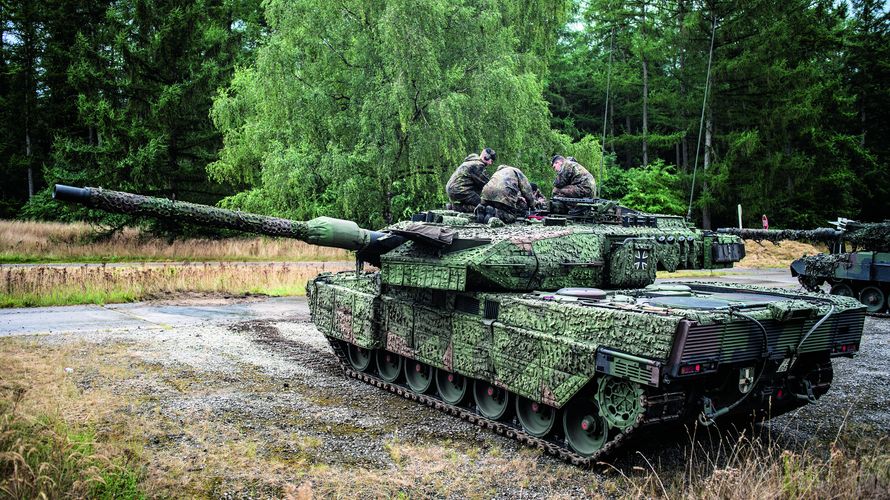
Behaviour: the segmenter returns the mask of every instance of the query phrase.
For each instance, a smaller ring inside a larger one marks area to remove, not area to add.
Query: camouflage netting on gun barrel
[[[260,234],[306,240],[308,233],[308,223],[273,217],[245,213],[208,206],[160,198],[156,198],[98,188],[90,188],[89,206],[110,212],[132,215],[153,217],[165,220],[171,220],[204,226],[231,229]]]
[[[786,229],[778,230],[744,229],[730,228],[720,229],[721,233],[737,235],[744,239],[758,241],[769,241],[776,243],[785,240],[832,243],[842,239],[853,244],[859,250],[886,252],[890,251],[890,221],[881,223],[865,223],[856,229],[846,232],[832,228],[820,228],[809,230]]]

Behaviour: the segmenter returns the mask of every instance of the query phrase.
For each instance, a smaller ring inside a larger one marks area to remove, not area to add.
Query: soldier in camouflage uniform
[[[463,162],[452,175],[446,185],[446,190],[451,203],[450,209],[462,212],[473,212],[476,206],[481,202],[480,195],[483,188],[489,180],[485,167],[492,164],[496,157],[496,152],[490,148],[485,148],[478,154],[472,154],[466,157]]]
[[[511,223],[520,217],[525,217],[530,209],[534,208],[536,201],[531,185],[522,171],[517,168],[507,165],[501,165],[484,187],[481,194],[481,203],[476,210],[477,220],[486,221],[492,217],[496,217],[505,223]]]
[[[592,175],[582,166],[573,159],[568,160],[560,155],[557,155],[552,158],[551,163],[557,174],[553,187],[552,196],[572,198],[593,198],[595,191],[595,181]]]

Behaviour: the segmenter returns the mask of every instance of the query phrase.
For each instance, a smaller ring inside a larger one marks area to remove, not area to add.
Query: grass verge
[[[0,379],[0,498],[109,498],[130,499],[146,497],[139,486],[143,473],[143,467],[137,456],[120,448],[109,446],[98,439],[92,422],[68,422],[58,409],[78,393],[73,385],[53,363],[57,357],[38,358],[24,343],[6,341],[0,345],[0,366],[4,367]]]
[[[217,240],[191,238],[170,241],[146,235],[134,228],[126,228],[106,239],[96,239],[100,232],[97,228],[84,223],[58,223],[0,220],[0,263],[56,263],[78,262],[99,263],[103,262],[220,261],[282,262],[287,261],[341,261],[350,259],[349,253],[339,249],[318,247],[295,240],[280,238],[253,237],[247,238],[229,238]]]
[[[256,294],[275,296],[301,295],[305,293],[305,282],[322,271],[339,271],[352,268],[351,264],[333,262],[314,265],[266,263],[260,264],[228,263],[177,264],[118,266],[87,266],[0,268],[0,307],[26,307],[83,304],[98,304],[127,302],[191,292],[237,295]]]

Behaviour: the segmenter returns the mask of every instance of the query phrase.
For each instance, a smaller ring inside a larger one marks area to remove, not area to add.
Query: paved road
[[[185,304],[172,302],[145,302],[128,304],[68,306],[32,308],[0,309],[0,337],[31,334],[151,329],[169,329],[175,327],[239,320],[262,319],[275,320],[298,313],[309,314],[305,297],[287,297],[242,301],[220,300],[184,300]]]
[[[193,300],[146,302],[126,304],[69,306],[34,308],[0,309],[0,336],[69,332],[107,331],[133,329],[168,329],[174,327],[239,320],[261,319],[274,320],[300,313],[309,314],[305,298],[300,297],[242,300]],[[794,287],[798,283],[784,270],[760,270],[735,268],[726,276],[686,278],[664,278],[657,281],[681,281],[686,280],[722,282],[731,281],[777,287]]]

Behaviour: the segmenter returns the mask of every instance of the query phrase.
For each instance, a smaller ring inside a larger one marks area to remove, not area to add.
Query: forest
[[[824,0],[301,0],[79,0],[61,1],[1,0],[0,19],[0,218],[64,220],[107,217],[52,203],[49,188],[55,183],[96,186],[302,219],[323,215],[352,219],[375,228],[445,202],[444,182],[467,154],[488,146],[498,151],[498,162],[517,166],[542,186],[553,182],[549,159],[555,153],[574,156],[597,177],[600,195],[643,210],[686,215],[703,228],[736,224],[736,205],[743,205],[745,226],[758,227],[764,213],[774,227],[816,227],[838,217],[877,221],[890,217],[890,22],[886,2],[875,0],[828,1]]]

